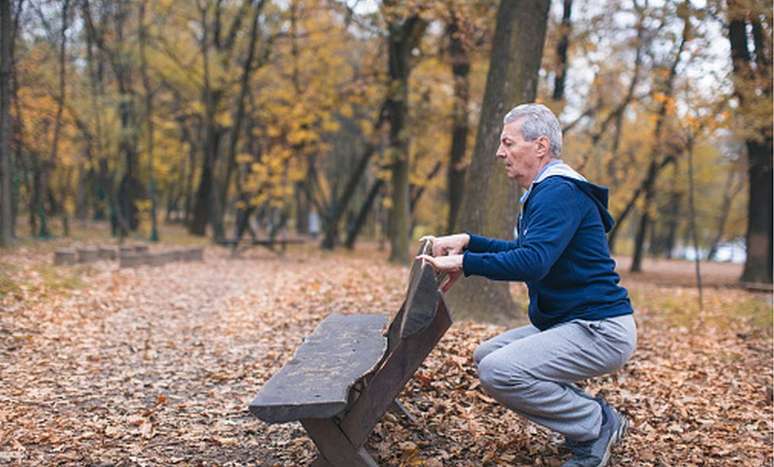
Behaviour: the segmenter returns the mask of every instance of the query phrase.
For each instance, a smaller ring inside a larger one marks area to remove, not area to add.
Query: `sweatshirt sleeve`
[[[566,248],[578,228],[583,214],[577,188],[568,183],[556,183],[545,187],[530,200],[531,204],[530,222],[524,228],[521,238],[520,246],[494,252],[477,252],[471,248],[464,254],[463,261],[464,276],[479,275],[495,280],[518,281],[534,281],[543,278]]]
[[[478,235],[469,232],[465,232],[470,236],[470,239],[467,247],[467,251],[475,252],[476,253],[497,252],[509,250],[516,247],[516,242],[497,239],[487,237]]]

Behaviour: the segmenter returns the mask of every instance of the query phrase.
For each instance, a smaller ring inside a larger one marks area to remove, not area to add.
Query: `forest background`
[[[396,313],[405,298],[408,261],[420,235],[469,230],[502,238],[511,238],[520,194],[494,157],[504,113],[517,103],[539,101],[554,110],[564,128],[563,159],[593,181],[610,187],[610,210],[617,223],[608,240],[634,307],[638,330],[638,350],[620,372],[584,382],[586,391],[606,398],[633,420],[631,434],[613,453],[615,465],[771,465],[774,454],[772,339],[772,4],[761,0],[455,0],[428,2],[404,0],[0,0],[0,463],[57,465],[190,464],[304,465],[314,460],[315,446],[295,424],[265,425],[246,411],[251,399],[329,313]],[[382,465],[558,465],[566,456],[550,433],[524,421],[492,399],[481,389],[472,355],[478,344],[526,320],[527,287],[467,277],[444,297],[456,321],[400,396],[415,423],[387,414],[367,445]],[[132,251],[142,241],[154,259],[177,255],[180,244],[202,246],[205,261],[122,267],[124,259],[52,266],[54,251]],[[258,240],[305,239],[280,256],[258,248],[233,254],[219,245],[238,238],[246,245]]]
[[[498,41],[496,27],[533,13],[546,27],[529,36],[529,48],[539,64],[535,95],[499,96],[499,113],[531,97],[554,110],[565,128],[563,158],[593,181],[611,187],[610,210],[618,223],[608,239],[615,254],[632,256],[631,271],[641,270],[643,257],[699,256],[703,259],[746,259],[743,282],[772,283],[772,191],[771,4],[748,0],[552,2],[512,2],[520,11],[508,17],[494,0],[435,2],[404,1],[262,0],[177,1],[3,0],[2,5],[1,243],[11,246],[15,238],[69,236],[72,222],[106,229],[119,239],[132,236],[158,240],[158,223],[181,223],[192,234],[220,241],[257,230],[257,235],[320,234],[322,248],[352,247],[362,238],[388,240],[391,260],[406,262],[410,238],[467,228],[506,238],[518,210],[515,194],[485,201],[504,221],[494,225],[461,218],[483,186],[507,184],[503,176],[476,169],[476,158],[495,166],[495,158],[475,142],[486,118],[502,118],[483,103],[488,74],[500,66],[505,81],[512,63],[522,67],[528,55]]]

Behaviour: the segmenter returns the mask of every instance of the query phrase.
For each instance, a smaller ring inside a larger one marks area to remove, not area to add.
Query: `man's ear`
[[[550,142],[547,136],[540,136],[537,140],[538,148],[538,152],[541,156],[545,156],[549,154],[550,150]]]

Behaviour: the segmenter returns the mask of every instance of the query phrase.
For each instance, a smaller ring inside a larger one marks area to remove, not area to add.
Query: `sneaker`
[[[597,439],[585,442],[575,442],[568,440],[566,444],[573,454],[572,458],[562,465],[565,467],[603,467],[608,463],[612,446],[624,437],[629,425],[628,419],[623,415],[619,413],[603,400],[599,400],[603,414],[603,422],[600,430],[600,434]]]

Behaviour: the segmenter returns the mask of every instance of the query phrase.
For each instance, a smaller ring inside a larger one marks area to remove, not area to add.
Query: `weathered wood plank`
[[[148,254],[144,253],[126,253],[122,252],[121,256],[119,258],[119,267],[121,268],[136,267],[148,264]]]
[[[55,251],[54,258],[54,265],[71,265],[76,263],[78,258],[76,251],[68,249],[61,249]]]
[[[417,334],[429,326],[434,319],[440,296],[436,275],[431,265],[422,260],[415,260],[411,269],[405,304],[405,310],[401,324],[400,335],[404,338]],[[432,246],[431,241],[424,241],[416,255],[425,254],[431,254]]]
[[[78,256],[78,263],[88,263],[97,261],[99,258],[99,250],[94,247],[82,247],[76,249]]]
[[[98,254],[99,258],[104,259],[115,260],[117,256],[117,251],[115,247],[103,246],[98,246]]]
[[[327,418],[338,414],[347,406],[349,389],[355,382],[375,369],[387,349],[387,338],[382,334],[388,317],[382,315],[348,315],[332,314],[322,321],[314,333],[307,338],[289,362],[265,384],[250,405],[251,413],[268,423],[279,423],[306,418]]]
[[[313,465],[339,467],[378,467],[378,465],[362,446],[353,446],[341,429],[332,419],[301,419],[302,424],[314,442],[318,449],[320,456]]]

